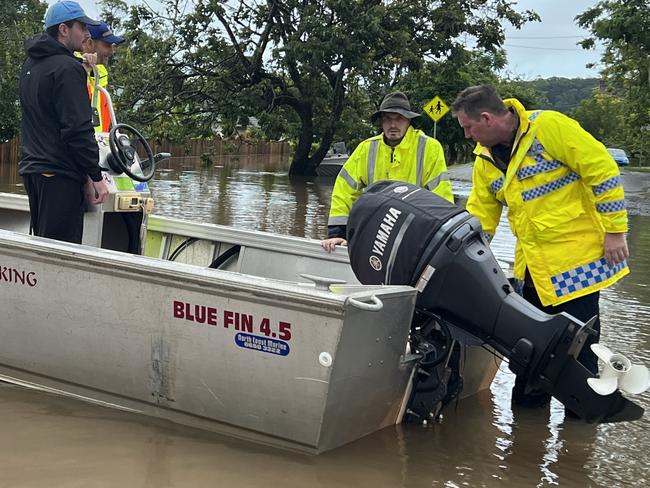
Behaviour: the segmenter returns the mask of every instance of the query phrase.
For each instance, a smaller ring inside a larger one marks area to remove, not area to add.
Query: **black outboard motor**
[[[370,186],[353,206],[348,222],[348,247],[351,265],[359,281],[364,284],[399,284],[415,286],[420,290],[416,306],[422,312],[461,329],[509,359],[509,367],[513,372],[526,378],[528,388],[544,389],[562,402],[565,406],[589,422],[613,422],[639,419],[644,410],[617,392],[604,396],[598,395],[588,385],[586,380],[594,375],[576,360],[596,318],[585,324],[567,314],[549,315],[533,306],[513,291],[483,236],[479,221],[467,212],[430,192],[402,182],[383,181]]]

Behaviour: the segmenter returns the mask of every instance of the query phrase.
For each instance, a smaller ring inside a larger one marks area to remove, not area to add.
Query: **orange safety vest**
[[[111,121],[107,98],[100,92],[98,92],[99,99],[97,105],[97,109],[99,117],[99,125],[95,125],[95,132],[106,132],[110,131]],[[101,64],[97,64],[96,66],[99,77],[99,87],[106,88],[108,84],[108,73],[106,67]],[[87,88],[91,103],[94,107],[93,100],[95,85],[95,81],[92,73],[88,75]]]

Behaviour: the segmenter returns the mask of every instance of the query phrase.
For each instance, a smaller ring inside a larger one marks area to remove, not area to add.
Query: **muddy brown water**
[[[392,427],[320,456],[307,456],[261,446],[145,417],[0,383],[0,487],[257,487],[480,487],[642,487],[650,485],[650,456],[649,415],[634,423],[593,426],[565,419],[562,406],[555,402],[543,410],[511,410],[510,391],[514,378],[503,366],[489,390],[446,409],[442,423],[425,426],[404,425]],[[151,184],[156,200],[156,213],[183,219],[320,239],[325,234],[332,180],[289,179],[286,172],[262,165],[246,168],[229,167],[203,168],[170,164],[159,171]],[[650,364],[650,257],[646,252],[650,244],[650,220],[646,195],[650,186],[650,174],[624,173],[630,212],[631,275],[602,294],[603,343],[640,363]],[[492,244],[497,257],[512,258],[513,239],[504,230]],[[14,171],[0,171],[0,191],[23,192]],[[461,168],[454,171],[456,192],[465,196],[469,190],[468,170]],[[636,399],[650,411],[650,396],[646,393]]]

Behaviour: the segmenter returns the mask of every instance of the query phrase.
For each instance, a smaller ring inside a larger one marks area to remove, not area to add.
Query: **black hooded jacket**
[[[86,73],[79,60],[63,45],[47,34],[42,34],[27,41],[26,46],[27,58],[23,65],[20,78],[20,99],[22,111],[21,145],[22,155],[19,165],[19,174],[53,173],[69,177],[83,183],[88,175],[95,181],[100,181],[102,177],[98,164],[98,147],[94,137],[91,107],[86,86]]]

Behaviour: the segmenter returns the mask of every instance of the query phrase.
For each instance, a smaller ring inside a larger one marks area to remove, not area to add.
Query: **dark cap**
[[[409,100],[403,92],[398,91],[387,94],[380,105],[379,110],[373,113],[370,120],[374,123],[382,113],[386,112],[391,113],[397,113],[410,120],[421,115],[412,111],[411,110]]]
[[[93,40],[100,40],[106,42],[110,44],[119,44],[125,41],[123,37],[115,35],[112,31],[110,27],[104,22],[100,22],[99,25],[93,26],[88,26],[88,28],[90,35]]]

